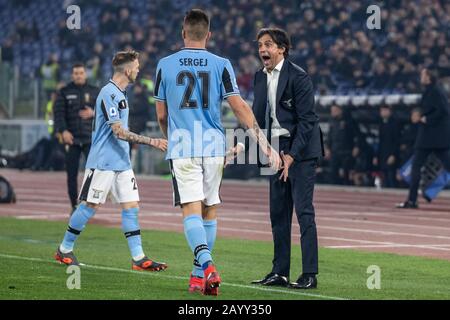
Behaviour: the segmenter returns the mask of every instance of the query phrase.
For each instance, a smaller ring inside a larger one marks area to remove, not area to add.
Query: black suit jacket
[[[312,82],[308,74],[301,68],[285,58],[280,74],[277,89],[276,104],[276,116],[282,128],[287,129],[290,133],[289,149],[288,152],[295,160],[299,161],[308,160],[321,157],[324,151],[323,146],[322,132],[319,126],[319,119],[314,109],[314,92]],[[254,94],[253,111],[259,126],[263,129],[269,129],[272,125],[266,123],[266,114],[268,106],[267,99],[267,76],[262,69],[255,74],[254,83]],[[270,142],[270,130],[268,130],[269,134],[268,138]]]
[[[426,116],[426,123],[420,123],[418,131],[418,135],[415,144],[415,148],[437,148],[439,149],[450,148],[450,112],[447,97],[443,89],[438,85],[428,85],[423,94],[421,102],[421,109],[422,115]]]
[[[93,118],[84,120],[79,116],[79,111],[88,106],[95,110],[96,100],[100,90],[96,87],[88,84],[79,87],[72,82],[60,89],[57,94],[57,98],[54,107],[54,116],[55,132],[61,133],[66,130],[70,131],[74,138],[74,144],[78,144],[80,143],[87,144],[91,143],[92,127]]]

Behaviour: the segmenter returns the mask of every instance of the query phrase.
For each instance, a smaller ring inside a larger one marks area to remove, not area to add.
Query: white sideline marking
[[[317,294],[307,293],[290,290],[275,289],[269,288],[265,288],[254,286],[244,285],[232,283],[223,282],[222,285],[242,288],[251,289],[262,291],[275,292],[290,294],[295,295],[311,297],[333,300],[350,300],[345,298],[329,296]],[[131,273],[138,275],[154,276],[159,277],[171,279],[182,280],[188,280],[187,277],[164,275],[159,273],[155,273],[141,272],[118,268],[101,266],[91,265],[82,265],[82,267],[100,270],[114,271],[118,272]],[[11,255],[5,254],[0,253],[0,257],[12,259],[31,261],[37,262],[52,263],[56,264],[59,262],[44,259]]]

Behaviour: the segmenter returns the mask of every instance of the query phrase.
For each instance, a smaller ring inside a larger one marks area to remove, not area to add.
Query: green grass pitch
[[[78,240],[75,252],[79,260],[87,265],[81,268],[81,289],[68,290],[66,283],[69,276],[66,272],[66,267],[53,260],[53,254],[66,229],[66,223],[0,218],[0,299],[166,299],[170,300],[191,299],[246,299],[250,300],[271,299],[413,299],[450,299],[450,261],[377,253],[368,253],[349,250],[321,248],[319,254],[320,264],[319,289],[304,291],[283,288],[268,288],[249,285],[250,281],[266,274],[271,269],[272,249],[271,242],[218,238],[213,255],[223,281],[218,298],[187,293],[187,283],[193,257],[187,245],[183,234],[151,230],[142,232],[144,249],[150,257],[167,262],[170,266],[165,272],[151,273],[131,271],[127,243],[120,229],[89,225]],[[381,268],[381,289],[368,290],[366,283],[369,275],[366,270],[372,264]],[[294,245],[292,255],[291,279],[295,280],[301,271],[300,246]]]

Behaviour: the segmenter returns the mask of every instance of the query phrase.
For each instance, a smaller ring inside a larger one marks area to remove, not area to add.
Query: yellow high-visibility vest
[[[155,104],[155,100],[153,96],[154,84],[154,82],[150,79],[141,79],[141,82],[146,88],[150,93],[148,100],[149,104]]]
[[[53,106],[54,104],[52,100],[49,100],[46,106],[45,115],[45,121],[46,121],[49,134],[52,135],[54,131],[54,125],[53,110]]]

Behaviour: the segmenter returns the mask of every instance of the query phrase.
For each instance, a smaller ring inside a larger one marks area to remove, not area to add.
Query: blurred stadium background
[[[41,138],[49,136],[51,120],[51,93],[70,81],[71,65],[78,60],[86,64],[90,83],[100,86],[111,76],[110,60],[114,52],[121,49],[132,48],[142,52],[140,80],[130,91],[130,100],[132,107],[131,126],[140,127],[144,121],[147,134],[158,135],[152,91],[156,64],[158,59],[183,46],[180,32],[182,17],[188,8],[195,6],[207,9],[211,16],[213,37],[208,50],[230,58],[234,66],[242,95],[251,103],[253,96],[252,87],[253,75],[260,65],[254,40],[257,30],[264,26],[278,26],[288,30],[293,44],[291,59],[309,73],[315,85],[317,109],[326,138],[333,122],[330,113],[331,106],[338,105],[344,109],[345,116],[354,120],[356,136],[347,148],[358,147],[362,152],[348,156],[346,179],[334,182],[329,173],[329,158],[324,160],[318,178],[321,183],[337,183],[373,186],[378,170],[371,163],[379,147],[379,107],[386,104],[392,107],[400,132],[408,132],[410,125],[409,113],[418,104],[420,97],[419,73],[421,66],[433,64],[444,70],[450,70],[449,26],[450,22],[450,2],[434,0],[406,1],[384,1],[377,3],[381,9],[381,30],[369,30],[365,24],[369,14],[365,12],[372,1],[276,1],[248,0],[214,1],[160,0],[150,1],[138,0],[124,1],[102,0],[85,1],[15,0],[0,0],[0,142],[2,156],[10,158],[31,150]],[[139,148],[134,168],[138,173],[153,174],[167,174],[167,166],[148,148]],[[69,30],[65,24],[69,15],[65,10],[71,3],[81,7],[81,30]],[[236,166],[227,171],[226,177],[247,179],[257,177],[257,171],[241,166],[241,171]],[[403,161],[409,157],[411,140],[398,140],[398,151]],[[228,128],[239,126],[226,104],[223,110],[223,118]],[[41,165],[33,166],[33,158],[26,163],[9,162],[9,166],[39,169]],[[444,80],[445,89],[450,89],[450,81]],[[405,186],[399,180],[397,186]]]

